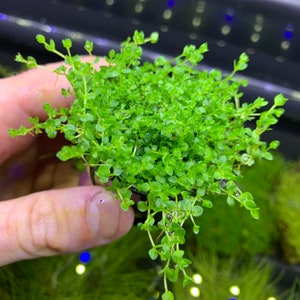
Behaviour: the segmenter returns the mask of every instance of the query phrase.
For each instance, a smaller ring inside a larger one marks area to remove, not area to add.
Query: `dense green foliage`
[[[80,56],[71,54],[72,41],[68,38],[62,41],[66,54],[57,51],[54,40],[47,42],[44,36],[38,34],[37,39],[48,51],[58,54],[66,63],[54,71],[58,74],[66,76],[74,90],[62,90],[65,96],[75,94],[75,100],[69,109],[65,108],[57,109],[46,103],[44,107],[49,119],[41,123],[37,117],[30,118],[33,127],[27,128],[21,126],[19,130],[10,130],[11,135],[46,132],[49,138],[55,138],[58,132],[62,132],[72,145],[62,147],[57,156],[62,160],[82,158],[87,165],[95,169],[95,173],[102,184],[110,183],[108,188],[114,191],[122,201],[122,206],[125,210],[135,202],[131,200],[132,190],[147,194],[147,201],[138,203],[138,209],[147,214],[146,220],[138,226],[147,232],[151,243],[149,254],[152,259],[159,258],[166,263],[160,272],[164,278],[165,289],[164,300],[173,299],[172,293],[168,290],[167,280],[176,281],[181,271],[184,275],[185,284],[191,279],[184,270],[192,262],[184,257],[184,251],[179,247],[185,243],[185,233],[184,225],[187,220],[193,222],[193,230],[196,235],[200,231],[195,219],[201,215],[204,207],[209,208],[213,206],[210,195],[226,195],[226,201],[231,206],[236,201],[249,210],[254,219],[259,217],[259,211],[250,192],[243,192],[236,183],[241,177],[241,169],[243,165],[251,166],[259,158],[272,159],[270,150],[277,148],[279,143],[275,141],[268,144],[260,139],[261,134],[275,124],[283,112],[282,107],[287,100],[281,95],[276,96],[272,105],[263,111],[269,102],[259,97],[251,103],[240,103],[241,93],[238,88],[248,82],[235,78],[236,72],[244,70],[247,66],[248,58],[244,52],[234,64],[232,73],[225,76],[218,70],[200,71],[196,66],[202,61],[204,53],[208,50],[206,43],[197,48],[193,45],[186,46],[180,55],[170,60],[160,56],[152,62],[141,62],[143,50],[141,46],[147,42],[156,43],[159,34],[154,33],[147,39],[142,32],[137,32],[121,44],[120,53],[112,49],[105,58],[107,66],[97,67],[100,58],[92,56],[93,44],[88,40],[84,47],[91,57],[91,62],[82,61]],[[26,63],[28,67],[38,67],[37,62],[31,56],[26,59],[19,54],[16,61]],[[244,125],[249,121],[256,121],[256,127],[252,129]]]

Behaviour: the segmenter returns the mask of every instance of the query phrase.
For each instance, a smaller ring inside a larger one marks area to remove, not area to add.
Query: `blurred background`
[[[262,212],[262,219],[256,224],[237,209],[220,208],[218,215],[207,214],[202,222],[201,242],[190,242],[190,246],[210,254],[209,258],[195,257],[195,274],[208,272],[207,277],[211,279],[211,286],[221,286],[218,276],[222,275],[225,286],[223,294],[217,295],[215,290],[209,294],[209,286],[204,287],[204,296],[194,295],[175,286],[179,299],[250,299],[300,299],[295,293],[299,284],[300,243],[298,239],[300,204],[300,178],[299,174],[300,132],[300,1],[296,0],[106,0],[0,0],[0,69],[4,76],[20,70],[20,66],[13,61],[17,52],[35,57],[41,63],[56,61],[58,57],[50,56],[35,40],[36,34],[41,33],[59,43],[63,38],[69,37],[74,41],[73,53],[84,53],[83,46],[86,39],[94,42],[95,54],[106,55],[110,48],[118,49],[120,42],[131,36],[135,29],[142,30],[147,35],[154,31],[160,32],[160,39],[156,45],[148,45],[143,58],[150,61],[158,55],[174,56],[180,53],[184,45],[208,42],[209,50],[199,68],[211,69],[217,68],[230,73],[233,61],[244,51],[250,56],[249,67],[242,75],[248,79],[249,84],[244,90],[243,101],[252,101],[259,95],[271,102],[276,94],[281,93],[289,99],[285,114],[273,131],[264,136],[265,140],[278,139],[281,143],[275,162],[259,165],[247,173],[248,177],[242,184],[255,195]],[[129,295],[129,299],[156,299],[160,293],[150,269],[154,269],[152,263],[148,262],[142,237],[136,238],[139,233],[134,232],[127,239],[109,247],[94,251],[94,265],[89,260],[82,262],[79,255],[16,264],[12,267],[0,268],[0,288],[5,299],[106,299],[105,288],[96,293],[97,278],[102,280],[108,287],[107,299],[125,299],[125,295]],[[250,256],[260,261],[261,256],[271,258],[273,272],[260,265],[247,265],[247,271],[236,270],[231,263],[232,254],[235,262]],[[87,262],[91,267],[87,275],[76,277],[75,267],[81,264],[87,267]],[[112,252],[123,245],[127,252],[122,261],[108,258],[118,256],[119,251]],[[238,292],[230,292],[230,287],[235,286],[238,277],[244,293],[242,298]],[[109,263],[111,273],[104,274],[99,268],[107,268]],[[222,230],[211,230],[212,225],[217,223]],[[112,291],[116,285],[122,293],[116,295]],[[254,296],[254,290],[259,287],[258,282],[265,282]],[[251,287],[242,282],[243,277],[248,284],[253,278]],[[257,182],[257,178],[267,178],[266,182]],[[129,249],[124,246],[129,243],[136,246]],[[271,285],[269,296],[264,294]],[[32,284],[32,278],[36,278],[35,285]],[[229,223],[227,214],[232,214]],[[112,279],[107,284],[108,276]]]

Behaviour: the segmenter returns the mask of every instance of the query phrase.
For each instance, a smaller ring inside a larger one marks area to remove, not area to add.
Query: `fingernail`
[[[108,192],[104,191],[94,195],[90,202],[87,213],[88,222],[91,232],[94,236],[100,242],[106,243],[114,239],[117,232],[119,220],[119,210],[120,212],[119,204],[115,198]]]

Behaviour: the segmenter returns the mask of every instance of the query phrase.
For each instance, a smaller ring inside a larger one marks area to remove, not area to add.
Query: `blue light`
[[[175,0],[168,0],[167,3],[168,7],[174,7],[175,5]]]
[[[285,39],[289,40],[292,39],[294,34],[293,35],[294,28],[292,24],[287,24],[284,34]]]
[[[87,263],[89,262],[91,258],[91,254],[88,252],[82,252],[80,255],[80,261],[83,263]]]
[[[6,14],[0,13],[0,20],[7,20],[8,18]]]
[[[231,22],[233,19],[233,15],[231,14],[227,14],[225,15],[225,19],[227,22]]]
[[[289,39],[288,40],[292,39],[293,35],[293,32],[288,30],[286,30],[284,34],[285,39]]]

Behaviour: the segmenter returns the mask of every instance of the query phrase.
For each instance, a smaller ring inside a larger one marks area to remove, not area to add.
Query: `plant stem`
[[[153,248],[154,247],[155,249],[156,245],[151,234],[150,230],[147,230],[147,232],[150,242]]]

